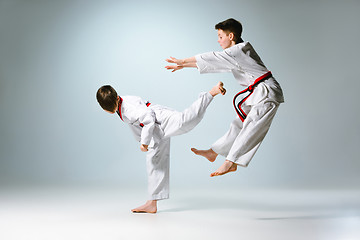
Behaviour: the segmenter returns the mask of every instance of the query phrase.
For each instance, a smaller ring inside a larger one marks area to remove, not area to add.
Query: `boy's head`
[[[222,48],[225,49],[243,41],[241,37],[242,31],[242,24],[238,21],[232,18],[230,18],[215,25],[215,29],[218,30],[218,41]]]
[[[113,88],[109,85],[104,85],[98,89],[96,96],[98,102],[102,108],[106,111],[110,113],[115,113],[117,109],[118,105],[119,97],[117,93],[114,88]]]

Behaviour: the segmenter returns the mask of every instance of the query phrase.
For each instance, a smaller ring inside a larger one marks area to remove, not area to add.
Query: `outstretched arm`
[[[197,62],[195,57],[193,57],[182,59],[177,59],[173,57],[171,57],[165,60],[168,61],[166,62],[176,64],[174,65],[165,66],[166,69],[168,70],[172,70],[172,72],[174,72],[181,69],[186,68],[197,68],[196,62]]]

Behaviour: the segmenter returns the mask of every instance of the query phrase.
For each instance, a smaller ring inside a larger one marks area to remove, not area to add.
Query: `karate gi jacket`
[[[269,71],[264,64],[249,42],[243,42],[228,48],[220,52],[209,52],[196,55],[197,65],[198,69],[201,74],[206,73],[210,73],[231,72],[239,84],[246,87],[254,83],[255,80]],[[282,90],[278,82],[272,77],[257,85],[252,95],[245,102],[246,105],[254,105],[267,98],[278,103],[284,102]]]

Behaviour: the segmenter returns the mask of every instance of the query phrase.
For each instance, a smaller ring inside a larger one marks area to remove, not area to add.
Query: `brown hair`
[[[218,30],[220,29],[227,33],[227,34],[232,33],[234,34],[234,40],[236,44],[239,43],[243,42],[242,37],[241,39],[242,29],[242,24],[238,21],[232,18],[230,18],[215,25],[215,29]]]
[[[117,100],[118,95],[114,88],[113,88],[109,85],[104,85],[98,89],[96,96],[98,102],[103,109],[112,112],[116,112]]]

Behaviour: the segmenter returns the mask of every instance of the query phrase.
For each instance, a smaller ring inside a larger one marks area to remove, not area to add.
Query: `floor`
[[[7,188],[0,189],[0,240],[83,240],[97,240],[158,239],[239,239],[254,240],[261,239],[292,240],[303,239],[310,240],[314,239],[335,240],[360,240],[360,191],[344,190],[340,191],[330,190],[236,190],[224,189],[220,190],[192,189],[172,189],[171,199],[158,202],[158,214],[131,214],[130,209],[142,204],[145,196],[137,191],[118,188],[51,188]]]

